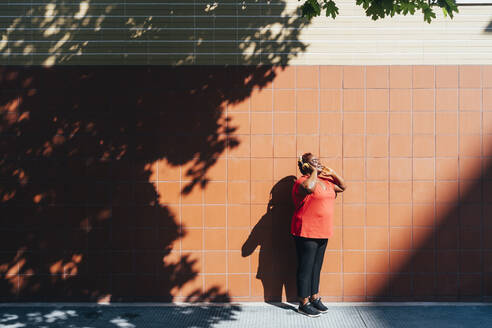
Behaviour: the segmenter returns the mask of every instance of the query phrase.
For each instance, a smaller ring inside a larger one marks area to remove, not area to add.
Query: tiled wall
[[[295,171],[295,156],[310,151],[320,156],[323,162],[339,171],[347,181],[348,189],[337,202],[335,235],[329,243],[322,272],[321,293],[331,300],[410,299],[482,299],[491,293],[489,250],[491,246],[486,237],[490,227],[490,166],[489,123],[492,118],[487,114],[491,107],[492,68],[486,66],[300,66],[290,68],[278,75],[269,89],[264,89],[239,105],[227,107],[229,117],[242,127],[242,148],[229,152],[229,156],[252,155],[245,161],[251,165],[251,183],[244,186],[251,188],[251,228],[255,225],[266,205],[255,205],[267,196],[257,197],[258,192]],[[251,296],[255,295],[255,286],[253,278]]]
[[[297,0],[206,1],[202,0],[160,1],[125,1],[121,0],[68,2],[64,0],[38,1],[13,1],[1,0],[0,7],[2,14],[0,29],[0,65],[215,65],[276,64],[307,65],[428,64],[490,64],[491,7],[486,5],[459,6],[459,13],[452,19],[444,16],[441,10],[435,10],[437,16],[430,25],[425,22],[421,13],[417,12],[413,15],[397,15],[376,21],[367,16],[363,8],[351,0],[338,0],[339,14],[335,20],[323,15],[310,21],[299,16],[301,2]]]
[[[328,244],[321,279],[321,294],[327,301],[402,300],[487,300],[492,294],[492,248],[491,239],[492,181],[489,162],[492,151],[492,68],[488,66],[290,66],[284,69],[267,67],[220,67],[14,68],[1,70],[2,160],[0,282],[2,300],[80,300],[103,301],[264,300],[295,299],[295,250],[290,235],[290,189],[297,171],[296,156],[311,151],[346,178],[348,189],[336,199],[335,234]]]

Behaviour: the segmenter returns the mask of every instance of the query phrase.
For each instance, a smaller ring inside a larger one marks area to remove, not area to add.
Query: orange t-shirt
[[[295,210],[292,218],[291,229],[291,235],[309,238],[331,238],[333,231],[333,224],[334,202],[336,195],[334,188],[333,180],[320,177],[318,177],[318,182],[326,185],[326,191],[317,183],[315,187],[314,192],[305,196],[298,188],[302,188],[301,183],[309,177],[305,175],[297,179],[293,187],[292,194]]]

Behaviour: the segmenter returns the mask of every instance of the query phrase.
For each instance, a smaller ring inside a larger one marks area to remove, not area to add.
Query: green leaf
[[[331,16],[334,20],[339,13],[339,9],[336,5],[334,1],[330,0],[324,0],[323,9],[325,9],[327,18],[329,16]]]
[[[396,14],[400,14],[405,15],[409,14],[413,15],[418,11],[422,11],[425,21],[429,23],[437,17],[433,9],[435,7],[440,7],[443,11],[444,15],[453,18],[455,13],[459,12],[456,0],[356,0],[356,4],[364,9],[366,15],[375,20],[389,16],[393,17]],[[304,0],[302,7],[301,5],[302,16],[310,19],[320,15],[323,9],[327,17],[330,16],[334,19],[339,13],[339,9],[336,5],[335,0]]]
[[[432,9],[429,5],[425,4],[422,7],[422,11],[424,15],[424,19],[426,22],[431,23],[432,19],[432,18],[436,18],[436,16]]]
[[[312,19],[312,18],[320,15],[321,13],[321,9],[320,5],[317,0],[306,0],[302,6],[301,7],[301,12],[303,17],[307,17],[308,19]]]

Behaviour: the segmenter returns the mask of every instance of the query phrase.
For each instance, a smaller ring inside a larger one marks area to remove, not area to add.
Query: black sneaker
[[[319,298],[315,300],[310,302],[311,305],[320,312],[322,313],[326,313],[328,310],[328,308],[321,302],[321,298]]]
[[[315,308],[314,308],[309,302],[304,305],[299,305],[298,310],[298,312],[307,316],[312,317],[317,317],[321,315],[320,311],[319,311]]]

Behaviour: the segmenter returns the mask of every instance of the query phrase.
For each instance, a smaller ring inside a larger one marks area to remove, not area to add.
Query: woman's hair
[[[311,154],[313,153],[304,153],[303,155],[299,157],[298,162],[298,166],[301,173],[301,174],[305,175],[305,174],[309,173],[309,168],[308,170],[305,166],[304,168],[304,164],[309,163],[309,161],[313,155]]]

